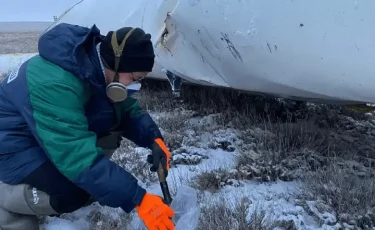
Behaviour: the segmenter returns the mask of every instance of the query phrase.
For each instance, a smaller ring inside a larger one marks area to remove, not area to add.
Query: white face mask
[[[107,94],[107,95],[112,102],[119,102],[123,101],[129,96],[130,96],[140,90],[141,86],[141,84],[137,82],[135,82],[127,86],[119,82],[113,82],[108,85],[106,90]]]

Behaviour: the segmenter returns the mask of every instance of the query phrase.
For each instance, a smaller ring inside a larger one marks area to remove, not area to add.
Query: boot
[[[58,213],[50,206],[49,201],[49,196],[45,193],[25,184],[14,185],[10,185],[0,182],[0,230],[39,230],[39,222],[37,217],[38,215],[43,216],[58,215]]]
[[[27,230],[25,229],[32,230],[39,230],[39,224],[38,220],[36,216],[28,215],[24,215],[13,213],[10,212],[5,210],[0,207],[0,229],[3,230]]]

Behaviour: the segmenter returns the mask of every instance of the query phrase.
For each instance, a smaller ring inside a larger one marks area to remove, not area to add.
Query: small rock
[[[230,149],[234,148],[230,146],[232,146],[232,143],[228,141],[221,141],[219,142],[218,142],[215,144],[217,148],[219,148],[225,151],[230,151]],[[234,151],[233,149],[232,151]]]
[[[289,171],[284,171],[279,177],[280,180],[285,181],[292,181],[294,178],[291,172]]]
[[[297,230],[297,228],[294,221],[292,220],[280,220],[282,221],[277,221],[277,222],[276,226],[281,227],[284,229],[289,230]]]
[[[255,167],[250,165],[249,167],[248,165],[249,170],[256,176],[260,176],[261,174],[261,170]]]
[[[350,219],[350,215],[346,213],[343,213],[339,215],[339,220],[343,222],[349,222],[351,218]]]

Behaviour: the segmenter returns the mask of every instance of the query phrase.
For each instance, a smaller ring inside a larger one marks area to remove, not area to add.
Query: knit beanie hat
[[[154,60],[155,56],[152,43],[150,34],[146,34],[143,30],[139,28],[135,28],[126,41],[120,60],[118,68],[118,73],[125,72],[151,72],[154,64]],[[113,48],[111,43],[113,31],[109,31],[102,41],[100,45],[100,51],[101,57],[103,61],[103,65],[107,68],[115,71],[115,56]],[[128,32],[134,28],[130,27],[123,27],[116,31],[117,42],[119,46],[120,45]]]

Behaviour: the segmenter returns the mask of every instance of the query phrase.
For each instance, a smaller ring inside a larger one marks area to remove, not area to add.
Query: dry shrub
[[[129,224],[130,224],[134,215],[134,213],[126,214],[128,213],[123,212],[116,218],[109,214],[110,213],[105,213],[100,211],[94,210],[89,213],[88,217],[89,219],[90,229],[95,230],[130,230]]]
[[[173,99],[168,93],[168,86],[164,85],[157,81],[153,81],[154,85],[150,85],[149,80],[142,80],[142,89],[133,96],[138,100],[141,107],[146,110],[156,112],[169,112],[173,111],[181,105],[178,101]],[[157,90],[150,90],[155,87]]]
[[[201,208],[201,214],[197,230],[215,229],[216,230],[270,230],[279,227],[285,226],[285,223],[278,222],[268,218],[266,214],[266,210],[257,205],[251,213],[250,209],[252,202],[248,198],[243,196],[234,202],[231,202],[229,197],[222,195],[217,201],[205,202],[204,203]],[[294,228],[288,228],[291,229],[296,229]]]
[[[192,187],[193,187],[200,190],[207,190],[213,192],[217,191],[224,186],[227,185],[227,180],[230,179],[230,173],[228,169],[226,168],[220,168],[218,169],[201,171],[198,175],[193,178],[192,179],[190,183]]]
[[[165,133],[163,136],[163,137],[168,148],[171,152],[180,148],[183,141],[184,135],[181,133],[176,132],[178,133]]]
[[[314,105],[298,102],[248,95],[225,89],[221,89],[191,85],[183,85],[182,97],[178,100],[172,99],[166,91],[170,90],[168,82],[158,82],[152,81],[147,81],[142,102],[150,111],[173,111],[177,108],[196,111],[198,115],[219,114],[215,118],[216,123],[226,127],[232,126],[243,131],[241,138],[243,142],[238,160],[238,166],[245,166],[251,169],[253,174],[260,173],[261,178],[271,177],[288,180],[304,177],[308,173],[308,177],[305,181],[308,186],[307,191],[311,191],[310,195],[321,197],[326,203],[331,205],[341,218],[349,216],[357,217],[356,221],[363,227],[370,226],[369,221],[373,215],[371,209],[375,207],[374,200],[374,184],[372,175],[375,156],[375,124],[365,115],[340,106]],[[214,203],[211,209],[204,209],[203,214],[209,222],[200,229],[233,229],[234,224],[227,215],[231,212],[227,209],[227,202]],[[217,191],[223,184],[222,178],[227,178],[230,173],[226,170],[218,171],[205,171],[196,178],[194,184],[202,190],[210,190]],[[352,168],[352,173],[329,165],[336,157],[343,162],[349,160],[348,156],[368,169],[369,173],[358,175],[358,168]],[[166,118],[160,123],[169,130],[175,130],[183,124],[167,127],[169,120]],[[214,210],[210,217],[209,210]]]
[[[236,91],[232,89],[224,88],[207,87],[191,84],[182,84],[181,98],[175,99],[172,98],[169,82],[150,79],[142,81],[143,91],[137,95],[143,107],[152,111],[170,111],[176,108],[183,108],[194,111],[201,116],[220,113],[219,120],[217,120],[221,125],[239,128],[257,123],[267,119],[274,121],[283,120],[283,121],[290,120],[294,121],[305,116],[304,112],[306,109],[304,103],[284,101],[270,97],[256,96]],[[294,111],[301,110],[298,112]]]
[[[111,159],[129,172],[133,174],[136,178],[147,185],[150,185],[158,180],[156,173],[152,172],[149,170],[151,166],[146,160],[148,154],[151,154],[151,151],[149,149],[139,148],[137,149],[135,144],[127,139],[123,139],[120,146],[113,155]]]
[[[195,114],[191,111],[187,111],[182,109],[175,109],[174,111],[170,112],[154,113],[153,116],[154,121],[158,124],[158,126],[168,132],[173,133],[178,132],[182,132],[186,130],[186,126],[188,119],[192,117]]]
[[[262,181],[275,181],[278,179],[288,181],[296,179],[305,171],[314,170],[327,164],[327,156],[331,154],[333,142],[329,141],[329,133],[327,130],[318,128],[311,122],[299,121],[295,123],[290,122],[284,123],[279,122],[275,123],[269,121],[263,123],[257,127],[243,131],[241,138],[243,143],[237,152],[236,165],[236,169],[240,178],[245,179],[256,179]]]
[[[358,115],[352,112],[343,112],[347,110],[329,111],[323,108],[321,111],[315,110],[317,116],[309,120],[303,120],[295,122],[273,122],[269,120],[255,126],[243,132],[241,138],[244,142],[237,154],[237,168],[247,180],[256,177],[261,177],[263,181],[280,179],[289,181],[300,177],[306,172],[315,171],[328,165],[332,159],[338,157],[344,160],[353,159],[369,167],[375,167],[375,145],[374,124],[365,117]],[[353,116],[357,119],[364,119],[362,120],[354,120]],[[338,117],[341,119],[332,121]]]
[[[375,179],[374,171],[357,163],[351,165],[347,162],[340,161],[342,162],[335,161],[326,168],[312,172],[307,173],[304,179],[303,192],[305,199],[316,200],[317,198],[330,206],[337,215],[341,222],[353,223],[362,229],[368,229],[371,227],[375,227]],[[359,172],[359,167],[362,170]]]
[[[303,149],[310,149],[315,150],[325,155],[329,153],[332,144],[335,144],[329,142],[329,133],[327,130],[318,128],[312,122],[304,121],[294,123],[290,122],[283,123],[279,122],[277,123],[265,122],[261,125],[261,129],[264,131],[260,137],[256,137],[255,142],[257,145],[259,150],[266,151],[272,153],[277,153],[274,160],[278,161],[288,156],[290,152],[291,152]]]

